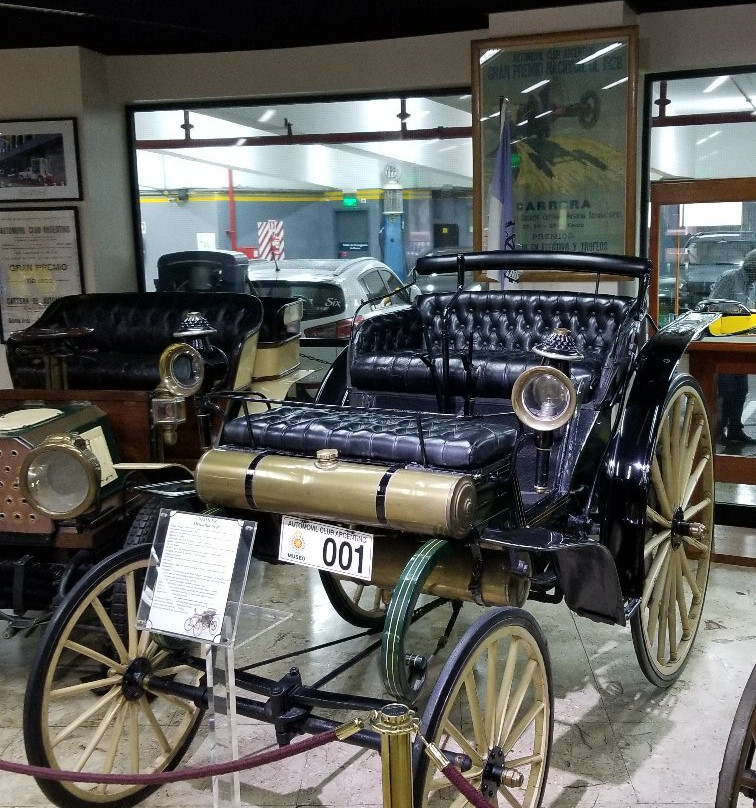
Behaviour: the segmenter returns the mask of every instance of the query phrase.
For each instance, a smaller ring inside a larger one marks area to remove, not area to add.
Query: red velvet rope
[[[338,739],[335,730],[328,730],[285,746],[226,762],[184,769],[177,771],[166,771],[150,774],[104,774],[77,772],[9,761],[0,759],[0,771],[30,776],[41,779],[69,782],[120,785],[158,785],[222,775],[255,768],[288,758],[319,747]],[[474,788],[450,762],[441,771],[475,808],[490,808],[490,804],[479,790]]]
[[[254,768],[294,756],[326,744],[338,739],[335,730],[329,730],[306,738],[289,745],[226,762],[173,771],[167,771],[150,774],[105,774],[77,772],[0,760],[0,770],[13,773],[29,775],[35,778],[70,782],[133,785],[148,785],[163,784],[226,774]]]
[[[456,769],[452,763],[448,763],[441,771],[447,778],[465,797],[475,808],[491,808],[491,804],[480,791],[473,787],[471,783]]]

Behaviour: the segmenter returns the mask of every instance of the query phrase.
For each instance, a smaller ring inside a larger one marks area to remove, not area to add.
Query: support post
[[[411,733],[415,726],[415,713],[403,704],[394,703],[388,705],[371,717],[371,726],[381,734],[382,788],[384,808],[412,808],[412,752]]]

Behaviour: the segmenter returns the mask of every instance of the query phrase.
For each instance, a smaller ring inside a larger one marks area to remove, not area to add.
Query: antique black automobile
[[[262,301],[246,294],[166,293],[108,293],[67,296],[52,303],[33,326],[9,335],[7,357],[14,389],[0,391],[0,618],[7,621],[6,635],[45,622],[54,608],[89,567],[122,546],[143,506],[152,507],[134,486],[148,479],[175,480],[174,465],[193,466],[201,451],[194,408],[186,400],[191,393],[217,385],[283,395],[297,370],[300,304],[290,300]],[[290,381],[279,387],[282,375]]]
[[[677,369],[687,345],[721,315],[693,311],[657,333],[646,313],[650,263],[636,258],[559,253],[494,252],[420,259],[417,273],[457,272],[460,291],[422,295],[409,306],[365,319],[324,382],[316,404],[302,405],[223,393],[238,405],[195,470],[196,497],[181,506],[258,520],[255,557],[296,562],[305,545],[315,546],[326,591],[337,612],[357,626],[383,626],[380,663],[388,699],[328,693],[303,686],[295,668],[277,682],[240,672],[236,684],[263,698],[244,698],[237,711],[275,724],[279,742],[336,724],[313,713],[314,708],[377,709],[392,698],[414,704],[426,677],[427,653],[413,644],[411,626],[419,601],[431,595],[456,605],[466,600],[490,607],[468,630],[445,664],[425,707],[420,727],[484,793],[513,805],[538,806],[546,783],[553,723],[553,701],[547,645],[535,620],[523,608],[528,598],[566,604],[583,617],[624,626],[629,622],[639,664],[649,681],[664,688],[674,682],[688,659],[701,617],[712,551],[713,456],[707,416],[697,382]],[[134,627],[134,605],[149,558],[148,546],[136,546],[113,556],[82,580],[49,627],[33,664],[25,711],[26,752],[33,763],[98,772],[160,770],[177,766],[196,729],[207,698],[202,681],[203,662],[190,645],[170,645]],[[593,279],[591,291],[546,291],[519,286],[491,292],[461,292],[464,273],[545,270]],[[40,783],[46,794],[60,806],[131,805],[146,794],[145,788]],[[447,804],[455,798],[418,746],[414,775],[416,805]],[[376,738],[364,730],[351,741],[376,748]],[[111,604],[125,602],[129,620],[111,616]]]

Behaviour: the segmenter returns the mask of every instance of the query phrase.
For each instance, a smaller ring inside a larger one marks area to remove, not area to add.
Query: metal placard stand
[[[256,528],[256,522],[163,509],[160,514],[137,616],[137,628],[204,643],[208,699],[208,736],[213,764],[239,757],[236,705],[234,646],[244,644],[289,618],[290,614],[242,603]],[[239,773],[213,777],[213,807],[241,807]],[[236,638],[241,615],[245,620],[242,637]]]

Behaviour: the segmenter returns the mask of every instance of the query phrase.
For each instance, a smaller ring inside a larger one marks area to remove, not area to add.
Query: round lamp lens
[[[523,403],[525,407],[532,416],[539,419],[550,420],[560,418],[570,406],[570,392],[560,379],[551,374],[541,374],[533,379],[525,388],[523,392]]]
[[[30,463],[27,478],[29,493],[42,511],[51,514],[67,514],[77,511],[87,499],[90,489],[90,481],[84,466],[74,454],[50,449],[39,453]]]
[[[177,382],[183,387],[190,388],[195,382],[199,372],[193,356],[188,354],[178,354],[175,358],[172,364],[172,373]]]

